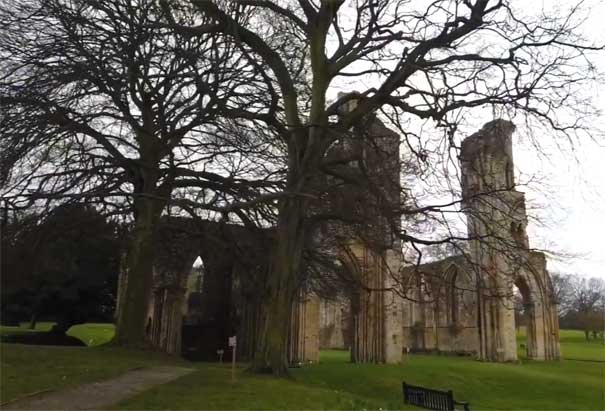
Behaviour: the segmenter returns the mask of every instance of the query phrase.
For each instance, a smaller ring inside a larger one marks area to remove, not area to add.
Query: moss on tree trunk
[[[126,277],[124,283],[123,300],[118,315],[114,343],[118,345],[139,348],[148,345],[146,338],[146,329],[148,309],[153,280],[154,245],[156,232],[160,214],[158,205],[152,200],[144,198],[135,199],[136,218],[125,267]]]
[[[257,372],[271,373],[277,376],[288,376],[287,348],[289,324],[293,300],[299,287],[299,269],[305,240],[304,217],[305,201],[296,199],[286,199],[282,205],[277,233],[277,241],[272,257],[265,290],[266,302],[262,307],[263,312],[261,316],[259,339],[253,363],[253,370]]]

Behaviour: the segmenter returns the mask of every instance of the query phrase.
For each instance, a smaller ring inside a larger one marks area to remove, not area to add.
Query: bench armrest
[[[464,411],[470,411],[469,403],[468,402],[460,401],[454,401],[454,404],[457,405],[461,405],[463,407]]]

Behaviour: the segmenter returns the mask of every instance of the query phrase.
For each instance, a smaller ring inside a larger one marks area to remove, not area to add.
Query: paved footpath
[[[148,368],[133,370],[114,378],[99,382],[83,384],[58,391],[49,392],[8,403],[2,406],[1,410],[43,410],[47,411],[56,410],[68,411],[85,410],[99,410],[113,405],[122,400],[142,392],[155,386],[163,384],[193,372],[193,369],[180,367],[157,366]]]

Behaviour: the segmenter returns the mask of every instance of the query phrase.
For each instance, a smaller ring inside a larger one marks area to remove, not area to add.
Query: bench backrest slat
[[[455,404],[452,391],[441,391],[418,386],[411,385],[404,382],[402,385],[403,394],[405,403],[422,407],[437,411],[455,411]]]

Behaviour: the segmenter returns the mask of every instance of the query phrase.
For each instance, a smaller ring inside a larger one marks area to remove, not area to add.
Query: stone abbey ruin
[[[518,360],[513,287],[522,294],[527,324],[527,358],[538,360],[554,360],[560,357],[558,321],[551,283],[544,254],[530,250],[526,231],[527,221],[524,194],[515,190],[512,149],[513,123],[496,119],[462,142],[460,154],[462,209],[466,216],[469,241],[465,252],[425,264],[404,264],[400,240],[390,235],[391,229],[379,217],[363,238],[342,223],[320,231],[318,237],[333,239],[328,247],[339,268],[356,280],[346,286],[347,291],[327,299],[307,284],[301,283],[299,297],[292,308],[287,357],[291,363],[317,362],[320,348],[350,349],[352,362],[398,363],[410,351],[434,351],[473,355],[482,360],[503,362]],[[213,360],[217,358],[217,350],[226,349],[228,336],[238,336],[238,359],[250,358],[255,348],[255,337],[262,295],[257,294],[267,269],[271,230],[255,229],[235,224],[166,217],[161,229],[154,274],[154,287],[148,314],[147,335],[152,343],[171,353],[180,353],[187,358]],[[387,182],[383,188],[387,199],[396,202],[399,195],[399,136],[374,117],[368,128],[378,149],[364,151],[373,172]],[[349,207],[361,193],[348,191],[331,203],[335,207]],[[344,141],[332,149],[332,156],[349,149],[354,143]],[[203,268],[192,272],[191,268],[198,255],[203,261]],[[121,274],[120,285],[128,281],[126,272]]]

